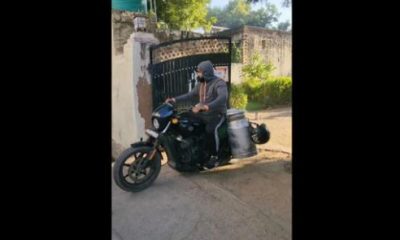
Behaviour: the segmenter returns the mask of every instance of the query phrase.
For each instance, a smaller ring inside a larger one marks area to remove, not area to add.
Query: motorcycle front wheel
[[[155,180],[158,176],[160,172],[161,168],[161,159],[160,155],[157,150],[151,159],[149,159],[152,151],[155,149],[147,146],[142,146],[133,148],[131,147],[125,150],[118,158],[115,162],[113,171],[114,179],[115,183],[122,189],[126,191],[133,192],[138,192],[143,190],[150,186]]]

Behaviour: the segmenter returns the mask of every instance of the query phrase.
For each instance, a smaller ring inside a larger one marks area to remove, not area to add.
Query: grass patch
[[[266,108],[263,103],[255,101],[249,101],[246,106],[246,110],[249,111],[257,111],[266,109]]]

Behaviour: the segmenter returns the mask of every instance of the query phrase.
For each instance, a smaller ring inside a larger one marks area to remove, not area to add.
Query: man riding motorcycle
[[[211,169],[219,164],[218,158],[219,140],[217,132],[218,127],[223,123],[227,109],[227,104],[228,94],[227,85],[225,81],[215,75],[213,65],[210,61],[204,61],[199,63],[196,70],[197,74],[197,80],[201,83],[196,85],[194,89],[190,92],[173,98],[167,98],[165,102],[172,102],[177,103],[185,101],[199,99],[199,103],[194,106],[192,110],[194,116],[201,119],[206,125],[207,142],[207,146],[211,156],[209,160],[205,165],[206,168]]]

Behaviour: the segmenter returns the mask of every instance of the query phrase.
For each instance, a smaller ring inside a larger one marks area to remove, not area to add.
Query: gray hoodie
[[[180,102],[190,100],[196,100],[199,102],[203,101],[203,103],[209,107],[209,113],[226,113],[227,108],[227,104],[228,94],[227,85],[225,81],[215,76],[214,71],[213,64],[209,61],[203,61],[198,65],[198,69],[202,69],[205,83],[201,83],[197,84],[191,92],[175,97],[176,102]],[[204,87],[206,90],[206,94],[200,97],[200,93],[204,93]]]

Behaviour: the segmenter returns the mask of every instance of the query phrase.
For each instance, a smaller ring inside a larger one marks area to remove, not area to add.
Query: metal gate
[[[220,73],[226,73],[222,75],[228,86],[228,108],[229,106],[229,101],[231,77],[231,38],[227,37],[211,37],[193,38],[168,42],[157,45],[150,48],[150,61],[152,76],[153,109],[163,103],[167,97],[174,97],[191,91],[197,83],[195,72],[195,68],[201,61],[210,60],[216,69],[221,69]],[[177,107],[187,107],[198,102],[185,102]]]

